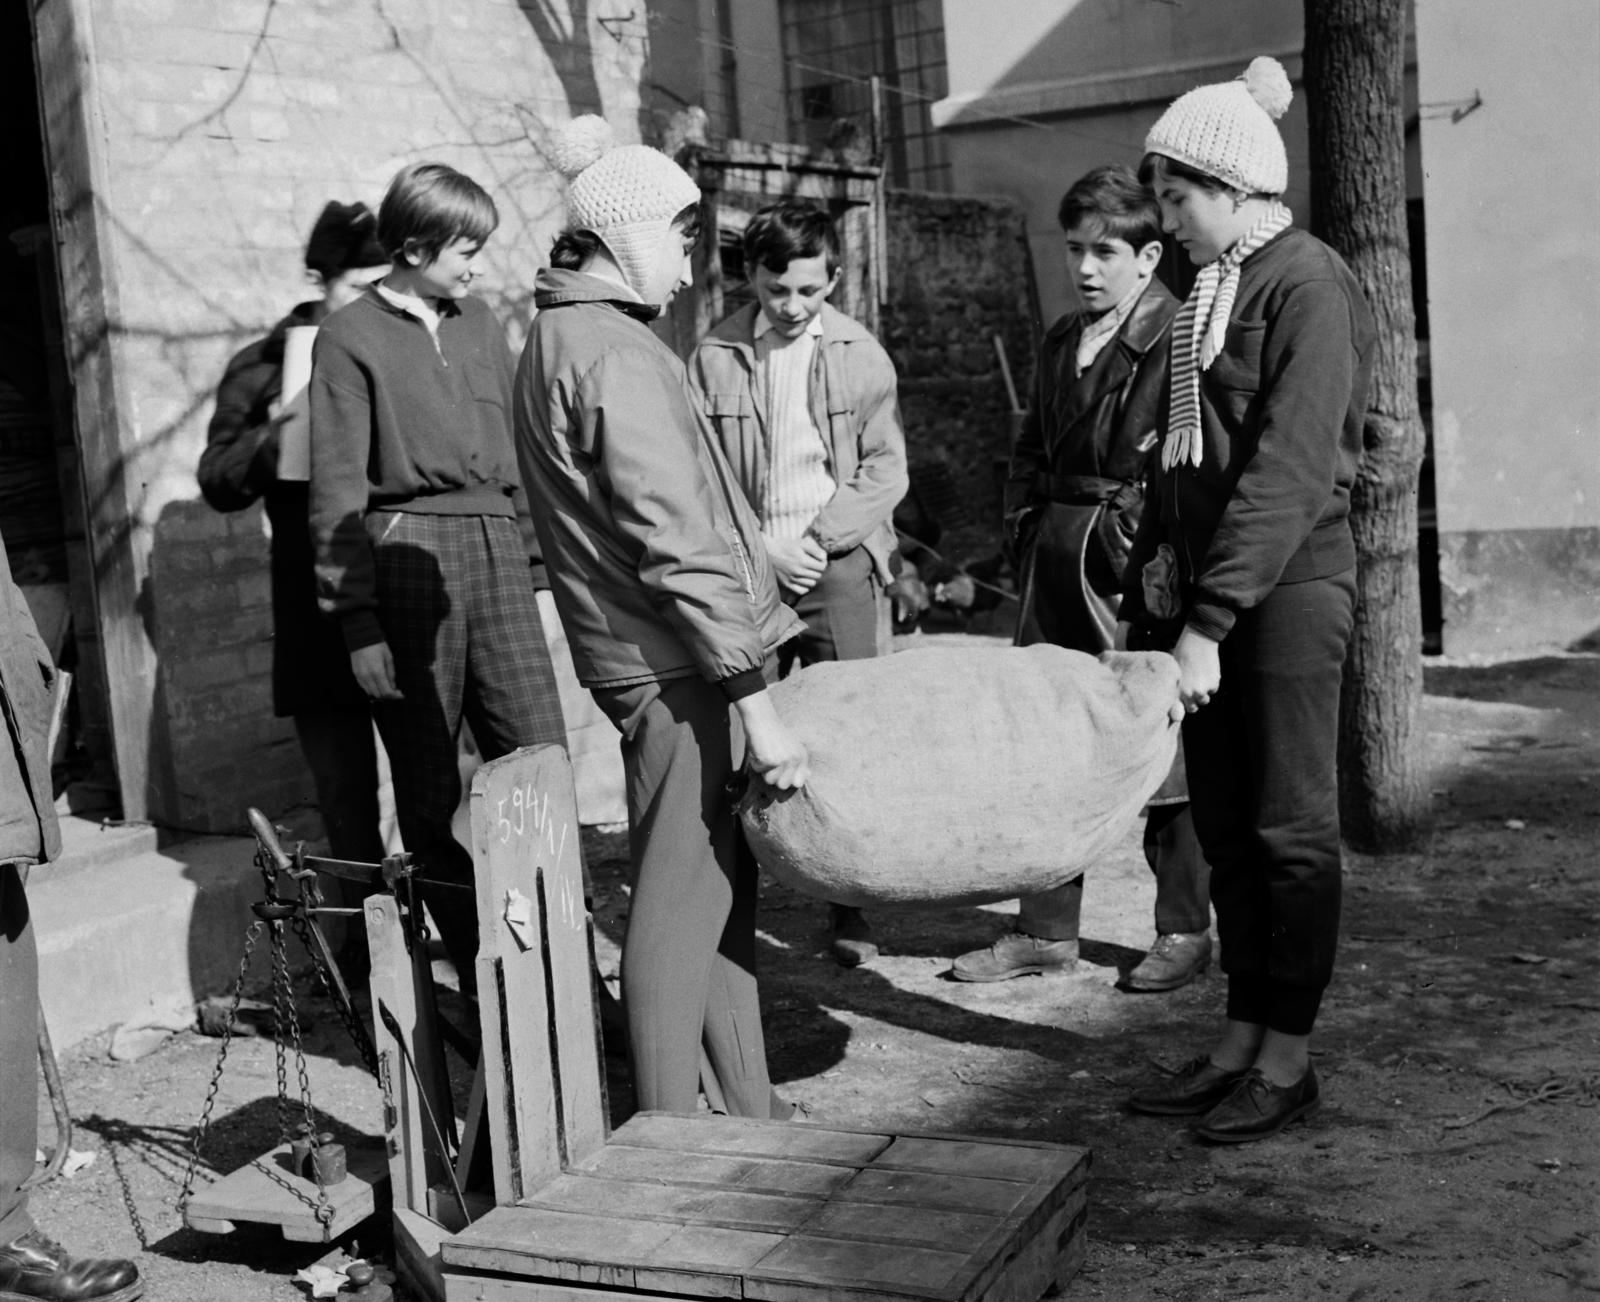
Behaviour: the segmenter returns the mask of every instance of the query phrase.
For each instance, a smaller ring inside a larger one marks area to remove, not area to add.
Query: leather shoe
[[[104,1258],[75,1258],[41,1232],[34,1230],[0,1246],[0,1302],[129,1302],[141,1296],[145,1288],[136,1265],[129,1260]]]
[[[1245,1079],[1248,1071],[1227,1071],[1214,1065],[1207,1056],[1203,1055],[1189,1062],[1163,1081],[1136,1091],[1126,1100],[1132,1110],[1149,1115],[1166,1116],[1200,1115],[1211,1111]]]
[[[834,904],[829,906],[831,931],[830,954],[842,967],[852,968],[876,959],[880,952],[874,933],[859,908]]]
[[[1119,984],[1126,991],[1144,993],[1167,992],[1189,984],[1209,967],[1212,947],[1209,930],[1196,933],[1173,933],[1160,935],[1147,955]]]
[[[995,982],[1025,975],[1071,974],[1076,971],[1079,954],[1079,943],[1077,939],[1054,941],[1014,931],[1000,937],[989,947],[963,954],[953,962],[951,973],[956,979],[967,982]]]
[[[1319,1105],[1320,1092],[1313,1068],[1308,1064],[1306,1074],[1294,1085],[1283,1087],[1272,1084],[1258,1069],[1252,1068],[1235,1089],[1204,1118],[1196,1130],[1201,1137],[1216,1143],[1248,1142],[1276,1134],[1291,1122],[1314,1112]]]

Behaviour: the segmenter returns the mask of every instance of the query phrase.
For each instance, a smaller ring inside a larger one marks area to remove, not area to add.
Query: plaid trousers
[[[374,703],[373,713],[389,755],[401,837],[428,877],[471,885],[474,876],[471,855],[452,835],[451,821],[462,795],[458,754],[458,728],[465,717],[485,762],[524,746],[567,742],[557,685],[541,623],[527,557],[515,519],[374,511],[366,519],[375,554],[378,618],[395,663],[396,684],[404,700]],[[433,889],[423,895],[463,982],[470,986],[477,947],[476,900],[471,890]]]

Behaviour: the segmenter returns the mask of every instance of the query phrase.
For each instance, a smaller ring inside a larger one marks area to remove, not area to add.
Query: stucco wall
[[[1600,9],[1590,0],[1545,0],[1533,10],[1523,6],[1417,0],[1417,31],[1427,232],[1435,445],[1447,653],[1498,653],[1568,645],[1600,629],[1600,257],[1594,244],[1600,189]]]
[[[944,0],[951,96],[934,107],[934,118],[948,136],[955,193],[1002,196],[1022,205],[1046,321],[1075,305],[1065,269],[1055,211],[1064,190],[1084,172],[1108,162],[1138,163],[1147,131],[1171,99],[1196,85],[1233,77],[1258,53],[1281,58],[1298,86],[1301,37],[1300,6],[1271,0],[1209,0],[1205,5],[1167,5],[1131,0]],[[1309,216],[1304,103],[1298,95],[1281,126],[1288,146],[1291,184],[1285,200],[1304,222]]]
[[[47,100],[58,214],[92,196],[93,222],[59,221],[68,268],[87,255],[72,241],[91,229],[103,272],[104,338],[75,338],[74,350],[104,355],[114,376],[116,401],[101,406],[116,465],[101,469],[119,496],[99,545],[124,553],[138,597],[109,612],[140,629],[155,667],[148,684],[124,675],[123,692],[143,692],[150,712],[147,809],[156,820],[206,831],[236,825],[247,797],[271,808],[311,793],[286,721],[263,720],[272,627],[264,591],[266,542],[257,513],[230,521],[199,507],[194,471],[226,358],[309,295],[300,261],[306,232],[327,199],[378,201],[392,172],[411,160],[436,159],[457,166],[483,183],[499,205],[501,224],[485,254],[481,291],[519,344],[531,309],[532,280],[561,218],[561,185],[543,159],[550,132],[578,111],[603,110],[622,139],[639,139],[650,32],[645,6],[622,0],[589,0],[573,24],[562,5],[489,0],[43,0],[36,21],[42,70],[57,81]],[[63,121],[76,111],[88,122],[86,157],[71,154]],[[68,315],[96,309],[68,295]]]

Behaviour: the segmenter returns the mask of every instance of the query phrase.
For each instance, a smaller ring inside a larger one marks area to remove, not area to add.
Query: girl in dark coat
[[[377,763],[369,700],[354,679],[339,628],[318,611],[308,516],[309,482],[279,477],[279,461],[287,420],[306,418],[281,409],[286,336],[293,326],[317,326],[388,269],[388,259],[377,242],[375,217],[365,205],[330,202],[317,220],[306,249],[305,266],[323,289],[323,298],[301,303],[268,334],[231,358],[221,384],[197,474],[205,501],[221,512],[241,511],[262,497],[272,529],[271,568],[274,621],[273,690],[275,715],[292,717],[315,787],[333,858],[377,863],[385,853],[379,830]]]
[[[1207,859],[1228,993],[1226,1029],[1210,1051],[1164,1082],[1134,1093],[1132,1107],[1151,1114],[1204,1115],[1199,1134],[1216,1142],[1239,1142],[1269,1135],[1318,1106],[1318,1084],[1308,1056],[1308,1039],[1333,966],[1338,927],[1341,874],[1335,745],[1341,671],[1353,619],[1355,549],[1348,522],[1350,492],[1359,461],[1375,330],[1360,288],[1337,252],[1292,225],[1279,197],[1287,185],[1286,152],[1273,120],[1289,106],[1291,84],[1276,61],[1262,58],[1239,81],[1197,88],[1174,103],[1149,134],[1142,174],[1154,187],[1167,229],[1202,270],[1173,327],[1170,395],[1165,413],[1158,509],[1147,512],[1130,557],[1121,618],[1175,630],[1194,826]]]

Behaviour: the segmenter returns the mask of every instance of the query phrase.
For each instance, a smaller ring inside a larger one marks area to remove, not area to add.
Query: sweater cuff
[[[718,681],[717,685],[730,705],[765,689],[766,682],[761,668],[754,668],[734,674]]]
[[[1197,632],[1218,642],[1223,641],[1232,629],[1237,617],[1237,612],[1220,603],[1202,596],[1188,612],[1186,623]]]
[[[534,591],[544,591],[552,589],[546,565],[540,560],[530,560],[530,575]]]
[[[352,652],[387,641],[374,611],[369,608],[348,613],[340,617],[340,625],[347,651]]]

